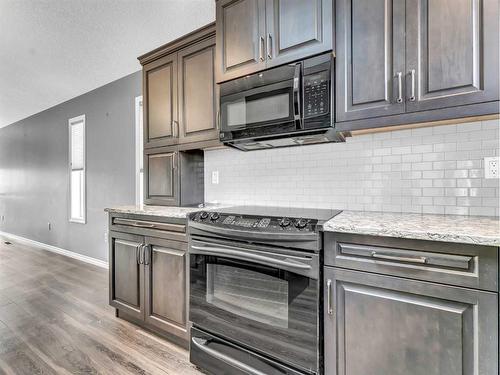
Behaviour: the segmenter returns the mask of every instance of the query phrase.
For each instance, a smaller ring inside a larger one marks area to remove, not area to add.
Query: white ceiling
[[[138,56],[215,20],[215,0],[0,0],[0,127],[5,126],[139,70]]]

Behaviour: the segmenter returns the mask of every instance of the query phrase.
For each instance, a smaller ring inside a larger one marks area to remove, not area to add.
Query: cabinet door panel
[[[405,17],[405,0],[338,0],[336,8],[336,17],[337,27],[336,36],[337,54],[336,61],[337,67],[336,76],[337,98],[336,102],[337,114],[337,121],[351,120],[403,113],[405,109],[404,100],[398,101],[398,97],[404,98],[404,87],[405,53],[404,49]],[[398,79],[398,73],[401,73],[401,80]]]
[[[176,54],[167,56],[146,66],[144,71],[145,97],[145,145],[147,147],[155,147],[177,143],[174,124],[177,119],[177,71]]]
[[[407,111],[416,111],[448,107],[494,100],[498,100],[498,42],[498,0],[442,0],[438,1],[424,0],[409,0],[407,7],[407,85]],[[413,78],[411,74],[412,69],[415,73]]]
[[[179,199],[178,160],[177,151],[166,151],[162,152],[160,148],[160,151],[146,151],[144,159],[144,166],[145,176],[144,180],[145,204],[167,204],[176,205]]]
[[[265,47],[262,42],[265,34],[265,0],[220,0],[216,4],[217,68],[217,81],[219,82],[246,75],[265,68],[264,52]]]
[[[110,268],[110,305],[121,310],[132,316],[143,319],[143,268],[138,261],[138,252],[140,247],[143,243],[143,237],[139,236],[111,232],[110,239],[110,252],[109,256]]]
[[[346,270],[327,268],[325,274],[326,280],[331,280],[333,315],[325,308],[325,364],[326,374],[351,375],[382,374],[403,375],[470,375],[475,374],[496,375],[498,371],[498,294],[429,283]]]
[[[187,337],[187,261],[187,244],[178,242],[147,239],[149,246],[148,251],[145,280],[146,299],[145,308],[146,321],[166,331],[182,338]]]
[[[215,38],[210,39],[187,48],[179,52],[179,123],[180,127],[179,142],[182,143],[218,139],[218,130],[216,124],[216,88],[214,76],[215,42]]]
[[[278,65],[333,49],[333,24],[332,1],[324,0],[313,0],[309,1],[297,0],[267,0],[266,4],[267,50],[267,66]]]

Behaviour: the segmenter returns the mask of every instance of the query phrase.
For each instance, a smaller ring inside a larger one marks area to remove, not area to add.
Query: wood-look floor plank
[[[106,270],[69,258],[22,244],[6,245],[0,236],[0,374],[93,374],[196,375],[201,374],[189,363],[187,351],[130,323],[115,317],[113,308],[108,305],[108,274]]]

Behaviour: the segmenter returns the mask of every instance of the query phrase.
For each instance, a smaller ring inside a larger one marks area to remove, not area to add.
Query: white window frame
[[[137,96],[135,99],[135,117],[136,131],[135,135],[136,145],[136,158],[135,179],[136,205],[142,205],[144,197],[143,190],[143,183],[141,183],[141,173],[144,177],[143,164],[143,122],[143,118],[141,108],[143,105],[143,96]]]
[[[86,224],[87,212],[87,207],[86,184],[87,181],[86,176],[86,119],[85,114],[79,116],[68,119],[68,134],[69,140],[68,144],[69,156],[68,162],[69,188],[68,214],[69,218],[69,222],[74,223],[82,224]],[[72,213],[71,207],[72,181],[72,128],[71,130],[72,125],[83,121],[83,192],[82,190],[83,207],[82,218],[72,218]]]

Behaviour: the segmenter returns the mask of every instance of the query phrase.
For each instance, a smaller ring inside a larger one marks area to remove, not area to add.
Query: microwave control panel
[[[329,95],[330,87],[329,71],[322,71],[317,73],[309,75],[305,75],[303,79],[304,88],[304,118],[319,116],[329,113],[330,101]]]

